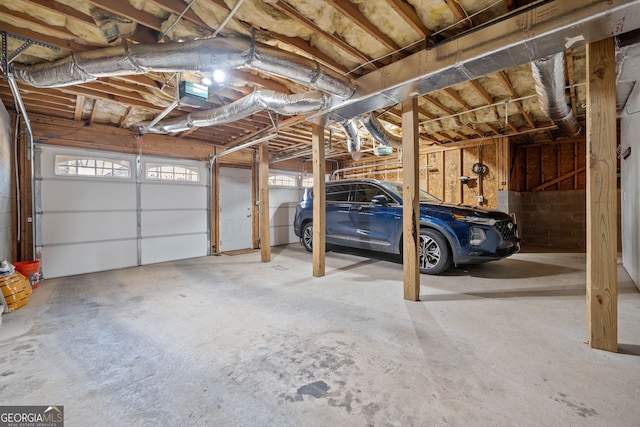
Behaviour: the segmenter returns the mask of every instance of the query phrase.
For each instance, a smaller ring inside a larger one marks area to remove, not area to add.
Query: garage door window
[[[131,173],[130,161],[126,160],[116,160],[92,158],[85,157],[81,158],[73,156],[59,155],[55,155],[55,174],[62,176],[102,177],[109,178],[129,178]]]
[[[199,168],[180,165],[163,164],[153,163],[147,163],[145,169],[145,175],[147,179],[152,180],[191,182],[199,182]]]
[[[268,183],[269,181],[269,186],[294,187],[298,188],[298,183],[297,176],[284,174],[269,174]]]

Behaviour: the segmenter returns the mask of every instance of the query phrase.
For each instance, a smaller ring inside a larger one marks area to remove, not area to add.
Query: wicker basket
[[[30,282],[23,275],[18,272],[7,274],[0,275],[0,290],[1,290],[8,307],[8,311],[10,312],[23,306],[29,301],[32,290]]]

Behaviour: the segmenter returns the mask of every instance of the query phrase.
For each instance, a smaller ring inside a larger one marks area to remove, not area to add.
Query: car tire
[[[308,252],[313,252],[313,247],[312,243],[313,239],[313,228],[311,222],[307,222],[307,223],[303,225],[301,233],[301,240],[303,245]]]
[[[435,230],[424,228],[420,230],[419,255],[420,272],[425,274],[436,275],[444,272],[450,267],[452,262],[451,252],[446,239],[441,233]]]

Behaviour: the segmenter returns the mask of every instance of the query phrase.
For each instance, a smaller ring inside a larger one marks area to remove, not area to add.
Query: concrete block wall
[[[566,191],[521,192],[501,191],[499,195],[499,209],[511,213],[515,213],[519,229],[519,234],[524,244],[562,248],[573,248],[586,251],[586,194],[584,190]]]

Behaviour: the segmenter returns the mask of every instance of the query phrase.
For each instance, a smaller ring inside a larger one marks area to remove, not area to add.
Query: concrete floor
[[[640,294],[623,269],[619,267],[619,354],[590,349],[586,344],[585,255],[581,253],[521,253],[500,262],[451,270],[446,276],[421,278],[421,303],[403,301],[401,264],[351,253],[328,253],[326,277],[311,278],[311,256],[299,245],[273,248],[271,263],[261,264],[259,251],[243,255],[211,257],[45,281],[25,307],[5,316],[0,331],[0,395],[2,404],[64,405],[66,426],[210,425],[223,426],[412,426],[443,425],[466,426],[638,426],[640,412]]]

